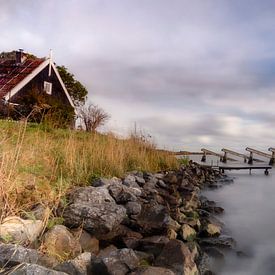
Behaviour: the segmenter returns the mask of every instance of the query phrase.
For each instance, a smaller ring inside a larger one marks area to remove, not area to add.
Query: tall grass
[[[53,208],[58,204],[68,190],[74,186],[81,186],[89,184],[97,177],[122,176],[125,172],[133,170],[143,170],[154,171],[177,168],[178,163],[175,157],[166,152],[156,150],[152,144],[143,141],[136,137],[130,137],[126,139],[118,139],[112,134],[92,134],[83,132],[68,130],[46,128],[42,125],[30,124],[23,122],[0,121],[0,210],[1,218],[13,214],[17,214],[22,211],[28,211],[34,204],[41,203]]]

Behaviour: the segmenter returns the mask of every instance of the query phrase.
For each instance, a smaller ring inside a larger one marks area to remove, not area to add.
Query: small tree
[[[109,120],[110,116],[110,115],[103,110],[103,109],[98,106],[93,104],[89,104],[86,108],[85,106],[80,107],[78,112],[79,114],[80,119],[81,118],[85,126],[86,131],[91,132],[95,132],[97,128],[103,125]]]

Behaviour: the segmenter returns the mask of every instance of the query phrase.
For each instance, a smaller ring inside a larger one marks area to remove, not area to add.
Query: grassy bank
[[[143,142],[139,139],[132,137],[124,140],[118,139],[113,134],[103,135],[67,130],[46,128],[41,125],[3,121],[0,121],[0,190],[1,194],[0,199],[1,218],[22,211],[26,211],[36,203],[41,203],[54,208],[72,186],[89,184],[94,178],[102,176],[108,177],[115,176],[122,176],[125,172],[133,170],[142,170],[155,171],[176,168],[178,164],[175,158],[164,151],[156,151],[153,145]]]

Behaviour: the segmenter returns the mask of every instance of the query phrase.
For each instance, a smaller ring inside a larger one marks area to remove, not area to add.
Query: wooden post
[[[248,164],[253,164],[253,154],[251,151],[250,154],[248,161]],[[251,172],[251,171],[250,170],[250,172]]]

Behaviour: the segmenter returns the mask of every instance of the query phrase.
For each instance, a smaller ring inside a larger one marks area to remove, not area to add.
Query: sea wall
[[[188,166],[183,166],[177,171],[154,173],[136,171],[129,173],[122,178],[100,179],[95,180],[91,186],[74,188],[55,212],[62,224],[53,225],[49,230],[42,225],[47,215],[47,208],[42,205],[36,206],[33,210],[32,214],[35,219],[31,220],[24,217],[8,217],[0,226],[0,236],[2,240],[0,247],[0,264],[8,274],[31,274],[27,272],[37,272],[41,274],[106,274],[118,275],[131,274],[139,275],[183,274],[211,274],[209,263],[209,257],[223,257],[218,247],[231,247],[235,244],[231,238],[221,235],[223,224],[213,216],[222,213],[223,209],[214,203],[201,196],[201,189],[206,188],[216,188],[229,180],[217,171],[190,162]]]

